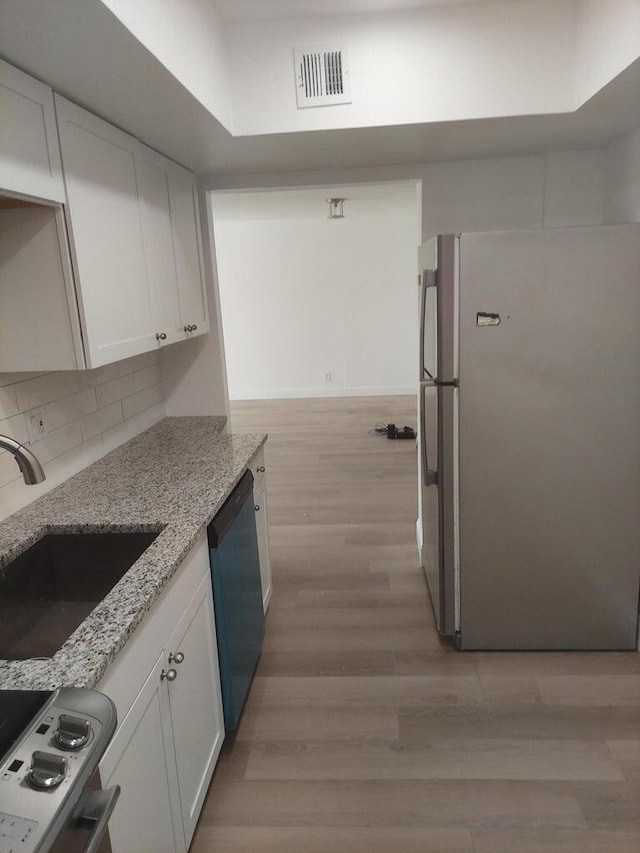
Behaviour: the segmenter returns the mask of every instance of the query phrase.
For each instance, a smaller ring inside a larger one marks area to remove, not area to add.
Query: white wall
[[[230,398],[237,399],[405,393],[415,392],[417,353],[416,326],[417,297],[416,276],[416,247],[419,241],[419,214],[415,184],[396,186],[236,195],[212,195],[216,248]],[[328,220],[327,195],[346,195],[344,220]],[[331,373],[331,381],[325,381],[325,373]]]
[[[577,21],[575,57],[576,67],[576,88],[575,109],[591,97],[638,57],[640,45],[640,0],[580,0]]]
[[[3,519],[70,477],[100,457],[161,419],[165,413],[158,352],[140,355],[90,371],[69,371],[40,374],[0,374],[0,432],[26,444],[29,440],[27,416],[32,409],[43,407],[50,432],[44,439],[32,445],[32,449],[42,464],[47,478],[42,484],[26,487],[14,458],[7,452],[0,452],[0,519]]]
[[[177,0],[101,0],[104,4],[199,102],[208,109],[227,129],[231,131],[231,102],[224,26],[215,9],[211,0]]]
[[[202,179],[202,185],[211,190],[222,189],[302,187],[373,183],[383,181],[418,180],[422,181],[422,239],[440,232],[552,227],[603,223],[603,179],[604,153],[596,148],[582,151],[559,151],[541,155],[430,163],[396,167],[222,176],[211,175]]]
[[[634,132],[620,138],[609,146],[606,153],[605,176],[605,220],[611,223],[640,222],[640,128]]]
[[[343,354],[344,328],[318,295],[331,285],[331,277],[315,277],[315,266],[307,264],[316,287],[308,291],[299,286],[303,282],[300,244],[318,239],[318,233],[335,237],[330,228],[350,221],[326,222],[310,228],[299,207],[296,219],[283,216],[258,219],[254,194],[252,219],[237,222],[242,208],[235,193],[235,208],[227,201],[224,214],[223,194],[211,196],[218,199],[216,241],[230,393],[230,397],[302,396],[309,394],[359,393],[357,388],[368,387],[367,393],[375,393],[374,386],[358,384],[349,371],[336,372],[331,353]],[[212,190],[324,187],[318,196],[326,198],[332,186],[359,185],[416,180],[421,184],[421,212],[413,221],[422,221],[421,235],[412,236],[413,250],[405,250],[410,260],[406,278],[415,282],[415,248],[420,241],[435,233],[447,232],[572,226],[603,223],[605,152],[595,150],[550,152],[545,155],[423,164],[399,167],[233,176],[209,176],[202,179],[202,186]],[[407,337],[415,341],[415,291],[405,304]],[[311,322],[309,293],[320,302],[314,309],[326,324],[326,336],[318,336]],[[367,303],[374,306],[371,322],[374,326],[381,318],[376,299],[391,313],[384,291]],[[330,390],[322,380],[325,370],[330,370],[343,382]],[[252,363],[243,367],[243,355],[234,349],[244,341]],[[277,299],[261,284],[267,266],[269,287],[280,288]],[[402,357],[404,366],[415,363],[408,344]],[[306,356],[301,362],[286,356],[297,349]],[[337,305],[339,296],[329,289],[331,306]],[[283,337],[283,314],[292,331]],[[302,335],[295,321],[304,318]],[[346,301],[341,311],[349,310],[353,303]],[[317,246],[309,248],[317,260]],[[414,375],[410,372],[406,381],[411,385]],[[265,193],[263,199],[280,195]]]
[[[568,111],[574,108],[574,60],[576,3],[572,0],[522,0],[515,2],[430,7],[424,10],[385,15],[357,16],[235,24],[227,27],[235,135],[329,128],[362,127]],[[352,104],[299,110],[296,105],[292,47],[302,46],[340,46],[345,43],[351,47]]]

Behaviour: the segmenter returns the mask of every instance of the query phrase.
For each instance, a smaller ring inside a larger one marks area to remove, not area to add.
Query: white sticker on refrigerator
[[[476,325],[480,327],[487,326],[496,326],[500,324],[501,320],[500,315],[495,313],[479,312],[478,311],[476,319]]]

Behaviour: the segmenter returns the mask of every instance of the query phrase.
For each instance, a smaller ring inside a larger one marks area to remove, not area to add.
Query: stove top
[[[79,823],[90,821],[96,832],[102,831],[119,795],[119,789],[116,785],[103,800],[96,791],[97,801],[89,800],[85,803],[93,775],[116,727],[116,710],[110,699],[97,691],[83,688],[64,687],[54,692],[0,690],[0,853],[47,853],[62,838],[56,850],[68,851],[77,848],[67,845],[66,834],[83,830]],[[92,817],[95,804],[106,815],[102,825]],[[80,810],[79,818],[75,816],[76,804]]]
[[[51,691],[19,690],[0,690],[0,762],[17,741],[32,720],[45,704],[51,695]]]

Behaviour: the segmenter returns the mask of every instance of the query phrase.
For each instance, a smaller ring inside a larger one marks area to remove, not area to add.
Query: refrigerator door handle
[[[425,367],[426,318],[427,287],[437,287],[436,270],[425,269],[422,273],[421,284],[420,313],[419,357],[420,361],[419,379],[422,381],[426,376],[430,379],[434,378]]]
[[[428,457],[428,442],[426,426],[426,406],[425,393],[427,388],[437,388],[437,383],[433,381],[424,381],[420,383],[420,420],[421,454],[423,474],[423,482],[425,486],[437,485],[438,481],[438,474],[437,470],[429,468]]]

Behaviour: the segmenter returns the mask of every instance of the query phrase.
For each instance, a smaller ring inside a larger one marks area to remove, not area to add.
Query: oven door
[[[85,787],[64,828],[49,849],[49,853],[112,853],[108,830],[108,822],[120,793],[120,787],[116,786],[107,790],[102,790],[98,768],[96,770]]]

